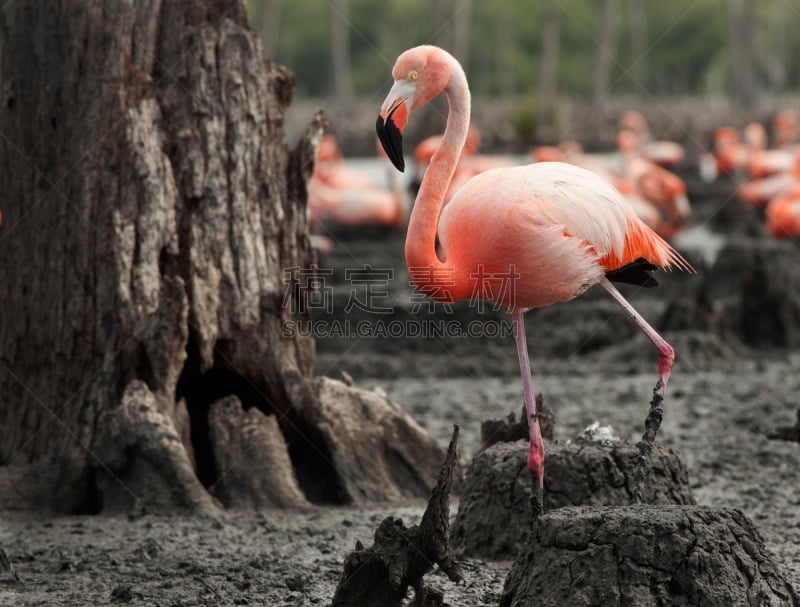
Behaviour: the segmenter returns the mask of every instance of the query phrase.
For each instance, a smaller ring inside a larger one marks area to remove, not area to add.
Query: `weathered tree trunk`
[[[155,0],[136,2],[15,2],[0,11],[0,173],[4,176],[0,241],[0,489],[13,481],[17,491],[0,495],[0,508],[37,506],[69,511],[98,511],[104,507],[215,508],[214,490],[226,472],[215,458],[208,418],[211,405],[227,395],[276,419],[294,468],[274,478],[296,475],[305,493],[321,500],[355,499],[347,485],[360,479],[335,474],[331,451],[337,444],[315,425],[319,399],[312,384],[313,340],[300,334],[287,337],[283,330],[294,318],[296,292],[287,292],[285,269],[310,266],[314,258],[308,241],[305,187],[324,120],[320,113],[294,152],[286,144],[281,122],[295,85],[291,73],[265,59],[257,34],[249,28],[243,3],[219,0]],[[274,496],[254,496],[251,491],[270,484],[254,481],[246,490],[249,504],[274,503]],[[219,460],[246,468],[247,457],[218,452]],[[226,499],[243,493],[223,484]],[[259,474],[260,463],[239,475]],[[435,467],[423,475],[433,486]],[[297,494],[291,486],[278,496]],[[361,498],[381,498],[379,491]]]

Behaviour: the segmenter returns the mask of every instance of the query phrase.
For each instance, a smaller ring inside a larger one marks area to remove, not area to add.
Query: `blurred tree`
[[[785,89],[787,82],[787,66],[789,59],[787,52],[787,37],[788,25],[786,17],[785,4],[784,0],[770,0],[763,9],[765,13],[761,15],[762,31],[759,35],[757,41],[759,48],[756,54],[760,68],[763,72],[770,89],[774,91],[781,91]]]
[[[750,52],[755,63],[755,84],[762,80],[777,90],[791,90],[800,84],[800,38],[787,35],[800,27],[800,11],[787,10],[786,0],[756,2],[740,0],[672,0],[667,3],[626,0],[574,0],[556,3],[560,39],[556,73],[558,89],[563,96],[591,97],[603,93],[631,90],[639,94],[668,95],[745,90],[737,71],[748,51],[746,20],[756,28],[753,39],[761,46]],[[470,77],[470,86],[477,97],[529,94],[542,85],[541,69],[550,62],[540,56],[549,45],[544,40],[546,22],[536,16],[544,14],[544,0],[510,0],[476,3],[471,0],[348,0],[353,95],[366,97],[386,88],[386,69],[400,51],[420,43],[441,44],[460,57]],[[320,97],[337,94],[332,72],[321,59],[331,53],[333,32],[329,4],[315,0],[271,0],[280,18],[280,27],[275,32],[275,57],[296,72],[299,96]],[[262,0],[250,0],[251,8],[256,15]],[[727,72],[725,79],[715,76]]]
[[[756,96],[755,50],[757,46],[756,37],[758,32],[757,21],[757,3],[750,0],[726,0],[725,5],[729,33],[728,40],[732,62],[733,96],[736,101],[744,107],[749,108],[753,106]]]
[[[647,72],[647,19],[645,5],[645,0],[628,0],[628,5],[630,52],[630,77],[641,86],[645,85]]]
[[[594,16],[594,40],[596,46],[594,56],[593,91],[593,98],[596,103],[611,94],[611,81],[612,71],[615,66],[617,49],[617,30],[618,0],[596,0]]]
[[[453,46],[452,51],[454,56],[464,65],[469,65],[469,52],[471,36],[470,37],[471,30],[472,0],[461,0],[455,2],[454,6],[453,25]]]
[[[557,109],[557,72],[559,56],[559,13],[556,0],[541,0],[540,5],[541,41],[542,39],[539,80],[537,122],[537,136],[541,139],[549,139]]]
[[[277,40],[277,34],[280,28],[280,2],[277,0],[257,0],[257,4],[252,8],[253,22],[257,24],[257,29],[260,34],[265,57],[273,57]]]
[[[514,55],[516,35],[516,26],[514,12],[498,7],[495,11],[494,25],[495,29],[494,34],[493,72],[495,84],[494,92],[500,96],[512,96],[518,91],[514,63]]]
[[[350,34],[351,25],[349,15],[349,0],[329,0],[329,9],[331,29],[331,41],[332,75],[334,86],[334,93],[339,112],[343,114],[349,111],[353,97],[353,90],[352,67],[350,51]]]
[[[452,24],[453,0],[430,0],[430,22],[432,25],[432,31],[429,38],[428,43],[448,49],[452,50]],[[414,45],[410,43],[409,47]]]

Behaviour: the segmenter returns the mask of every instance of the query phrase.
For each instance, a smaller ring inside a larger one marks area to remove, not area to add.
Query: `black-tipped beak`
[[[402,145],[402,134],[392,119],[392,115],[398,106],[396,106],[385,118],[379,115],[376,124],[376,128],[377,134],[383,148],[391,162],[399,171],[403,172],[405,166]]]

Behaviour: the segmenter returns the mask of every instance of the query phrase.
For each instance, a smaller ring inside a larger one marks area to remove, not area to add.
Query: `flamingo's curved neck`
[[[449,113],[442,141],[425,172],[410,218],[405,248],[406,261],[412,279],[421,292],[428,294],[436,299],[450,299],[437,291],[453,281],[452,269],[446,262],[447,251],[442,251],[444,262],[437,257],[436,242],[438,222],[444,199],[466,140],[470,119],[470,95],[465,74],[459,64],[453,60],[450,81],[444,90],[449,104]]]

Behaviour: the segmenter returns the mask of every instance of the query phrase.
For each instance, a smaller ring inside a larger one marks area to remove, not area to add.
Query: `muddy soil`
[[[0,518],[0,606],[147,605],[157,606],[226,605],[304,606],[330,603],[346,556],[359,540],[368,546],[379,523],[387,516],[399,517],[408,525],[418,523],[425,504],[421,502],[380,504],[367,508],[321,505],[300,511],[225,512],[213,518],[189,512],[176,518],[133,513],[128,517],[88,516],[46,516],[4,512]],[[800,351],[784,348],[751,348],[723,335],[691,327],[664,333],[676,348],[678,360],[667,392],[663,427],[657,441],[679,452],[688,464],[690,486],[699,505],[739,509],[755,523],[769,554],[800,593],[800,443],[767,438],[778,427],[794,425],[800,388]],[[480,421],[519,411],[522,393],[512,337],[352,339],[339,335],[318,340],[318,373],[336,376],[346,370],[359,386],[380,388],[402,405],[446,448],[455,422],[461,426],[461,456],[466,462],[480,448]],[[594,421],[611,426],[621,438],[639,438],[655,378],[656,356],[651,346],[627,328],[625,319],[597,294],[587,293],[584,303],[574,302],[568,316],[533,312],[527,325],[536,387],[556,414],[555,439],[570,439]],[[464,582],[454,584],[438,571],[427,577],[428,582],[444,590],[446,605],[497,605],[512,561],[490,562],[467,557],[463,561]],[[338,269],[363,262],[397,269],[394,280],[403,284],[402,235],[381,235],[379,245],[360,234],[340,239],[333,257],[320,260]],[[657,294],[628,292],[634,304],[654,323],[662,316],[676,283],[703,278],[671,275]],[[727,196],[723,190],[700,202],[695,245],[708,244],[728,237],[707,231],[711,218],[720,218]],[[486,311],[486,318],[502,322],[503,314]],[[347,297],[346,289],[337,283],[336,296]],[[453,496],[451,516],[455,516],[459,496]],[[392,318],[407,318],[407,305]]]

